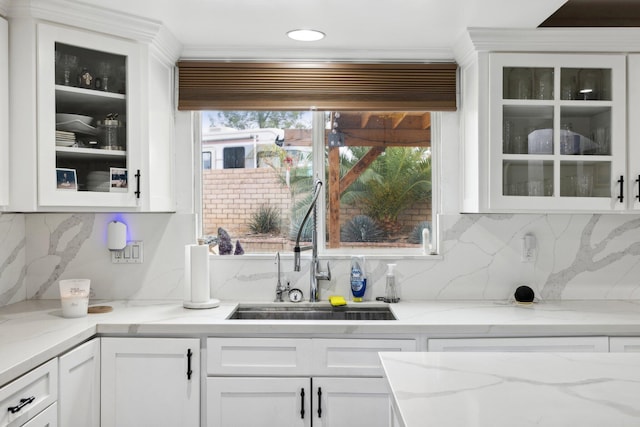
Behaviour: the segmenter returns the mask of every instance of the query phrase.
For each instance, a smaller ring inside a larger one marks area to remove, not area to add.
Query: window
[[[208,170],[212,168],[212,153],[209,151],[203,151],[202,154],[202,160],[203,164],[202,166],[203,170]]]
[[[364,252],[374,249],[421,253],[422,229],[431,227],[432,212],[431,173],[431,116],[429,112],[368,112],[338,111],[330,112],[288,111],[261,112],[241,111],[203,111],[201,115],[202,127],[202,152],[217,160],[219,151],[224,159],[221,165],[209,159],[210,169],[203,167],[202,224],[203,234],[217,236],[219,227],[228,232],[233,242],[240,241],[245,253],[291,251],[301,223],[308,208],[314,181],[318,176],[323,182],[324,195],[319,212],[320,230],[325,233],[319,247]],[[302,234],[302,241],[311,240],[311,225],[309,220]]]
[[[244,168],[245,166],[245,147],[227,147],[223,149],[223,169]]]

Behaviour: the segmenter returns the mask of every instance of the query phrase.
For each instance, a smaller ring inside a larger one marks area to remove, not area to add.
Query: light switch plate
[[[111,255],[112,263],[117,264],[138,264],[143,263],[143,241],[129,241],[124,249],[121,250],[111,251]]]

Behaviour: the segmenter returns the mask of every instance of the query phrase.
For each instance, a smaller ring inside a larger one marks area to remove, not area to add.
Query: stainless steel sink
[[[396,320],[396,318],[391,310],[387,306],[375,307],[366,306],[364,307],[342,306],[337,307],[309,305],[301,306],[281,306],[239,305],[231,314],[228,318],[230,320],[247,319],[280,320],[347,320],[351,321],[360,320],[366,321],[373,320]]]

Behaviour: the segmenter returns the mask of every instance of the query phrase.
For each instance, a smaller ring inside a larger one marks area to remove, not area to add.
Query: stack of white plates
[[[75,114],[57,113],[56,116],[56,130],[63,131],[72,132],[90,135],[96,135],[97,131],[95,127],[91,126],[93,119],[93,117]]]
[[[65,131],[57,130],[56,133],[56,145],[59,146],[70,147],[76,143],[76,136],[74,132]]]
[[[110,192],[110,173],[105,171],[92,171],[87,174],[87,191]]]

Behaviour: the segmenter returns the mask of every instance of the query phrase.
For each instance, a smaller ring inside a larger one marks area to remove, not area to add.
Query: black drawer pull
[[[318,394],[318,408],[317,415],[318,413],[318,418],[321,418],[322,414],[321,401],[322,396],[322,392],[320,387],[318,387],[317,396]]]
[[[304,401],[305,393],[304,388],[302,388],[300,393],[301,399],[301,412],[300,410],[301,419],[304,419],[305,411],[305,399]]]
[[[620,177],[618,181],[617,182],[619,185],[619,194],[618,199],[620,203],[623,203],[624,197],[624,178],[621,174]]]
[[[32,396],[28,398],[24,398],[20,399],[20,403],[16,406],[8,407],[8,411],[13,414],[18,412],[27,405],[35,401],[35,398],[36,397]]]
[[[187,360],[188,364],[187,369],[187,379],[190,380],[192,375],[192,369],[191,365],[192,357],[193,354],[190,348],[189,347],[187,354]]]

